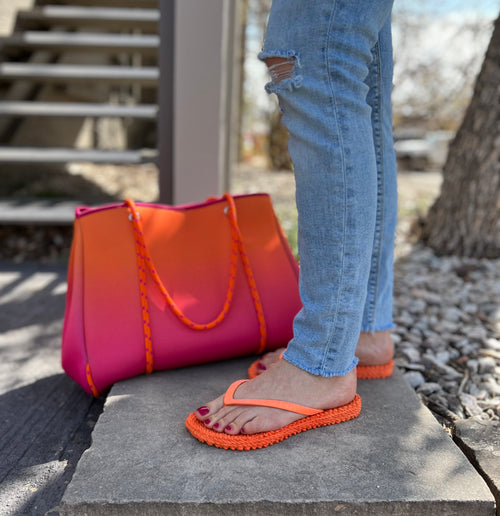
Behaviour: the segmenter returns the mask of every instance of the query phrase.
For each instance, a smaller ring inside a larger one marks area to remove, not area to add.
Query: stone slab
[[[485,479],[495,497],[497,504],[497,514],[500,514],[500,421],[486,421],[473,418],[465,420],[459,420],[454,423],[454,439]]]
[[[494,515],[494,500],[485,483],[452,440],[423,405],[398,373],[392,379],[360,382],[358,390],[364,402],[361,417],[347,423],[308,431],[265,449],[247,452],[221,450],[199,443],[185,430],[184,421],[189,412],[220,394],[230,382],[245,377],[250,358],[138,377],[115,385],[108,396],[104,410],[94,430],[92,447],[84,453],[59,509],[61,515],[235,515],[313,514],[386,515]]]

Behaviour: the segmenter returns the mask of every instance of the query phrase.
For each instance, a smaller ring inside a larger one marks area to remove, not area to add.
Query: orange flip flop
[[[196,418],[195,413],[191,413],[186,420],[185,424],[190,433],[200,441],[219,448],[235,450],[250,450],[263,448],[282,441],[293,435],[311,429],[343,422],[356,418],[361,410],[361,398],[356,394],[353,400],[347,404],[333,409],[325,410],[312,408],[302,405],[283,401],[264,399],[234,399],[234,393],[240,385],[249,380],[238,380],[231,385],[224,396],[224,405],[236,405],[259,406],[277,408],[304,415],[305,417],[277,430],[248,435],[244,434],[233,435],[217,432],[208,428]]]
[[[394,361],[392,360],[385,364],[379,365],[365,366],[357,365],[357,379],[381,379],[390,377],[393,373]],[[250,366],[248,370],[248,378],[252,379],[259,375],[258,366],[260,359],[253,362]]]
[[[392,359],[391,361],[385,364],[367,366],[357,365],[357,379],[382,379],[390,377],[393,374],[394,362]]]

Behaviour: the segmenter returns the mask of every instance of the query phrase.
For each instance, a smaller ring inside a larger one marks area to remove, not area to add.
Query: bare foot
[[[332,409],[346,404],[352,401],[356,393],[356,373],[355,369],[345,376],[326,378],[310,374],[284,360],[277,360],[269,372],[243,384],[236,391],[235,398],[264,399],[272,399],[296,403],[320,409]],[[302,415],[275,408],[244,406],[223,406],[223,395],[195,411],[197,418],[210,428],[218,432],[224,432],[231,435],[244,434],[252,434],[279,429],[303,417]]]
[[[389,330],[370,333],[361,332],[359,338],[355,353],[359,360],[359,365],[363,366],[380,365],[388,363],[393,358],[394,352],[394,347]],[[258,374],[262,373],[273,366],[278,361],[281,354],[287,348],[280,348],[275,351],[267,353],[260,358],[257,367]]]

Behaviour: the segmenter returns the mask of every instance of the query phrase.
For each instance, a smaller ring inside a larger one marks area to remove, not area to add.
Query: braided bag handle
[[[228,202],[227,213],[231,231],[231,256],[228,286],[223,306],[219,314],[211,321],[204,323],[199,323],[191,320],[182,312],[170,295],[163,283],[157,271],[146,245],[139,213],[133,201],[128,198],[125,203],[131,213],[129,217],[132,222],[135,236],[135,242],[143,323],[146,360],[146,373],[151,373],[153,369],[153,356],[147,291],[146,270],[148,270],[153,280],[159,289],[167,304],[171,310],[183,324],[192,329],[202,331],[209,330],[217,326],[224,320],[228,313],[233,299],[238,255],[242,262],[258,319],[260,338],[257,353],[262,353],[265,349],[267,334],[264,313],[257,287],[248,257],[245,250],[237,220],[235,203],[232,195],[226,194],[222,197]]]

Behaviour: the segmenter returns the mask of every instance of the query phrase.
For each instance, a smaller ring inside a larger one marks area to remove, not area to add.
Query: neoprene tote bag
[[[298,289],[298,266],[276,217],[268,194],[233,196],[227,195],[198,204],[179,206],[126,202],[101,206],[96,208],[80,207],[76,210],[68,274],[68,286],[62,345],[62,362],[64,370],[91,395],[98,396],[117,381],[157,370],[164,370],[259,353],[286,345],[292,336],[292,321],[301,306]]]

